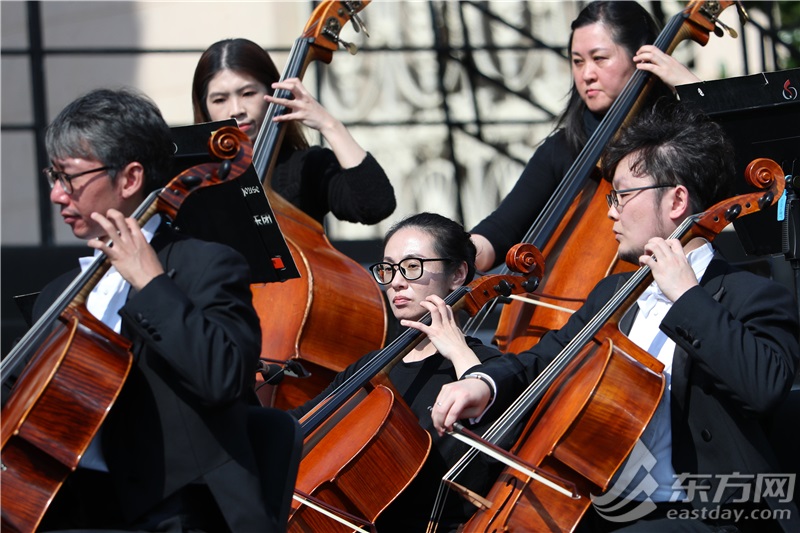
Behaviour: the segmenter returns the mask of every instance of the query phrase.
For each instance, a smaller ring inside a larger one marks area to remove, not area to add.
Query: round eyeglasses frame
[[[56,170],[53,166],[43,169],[43,173],[47,179],[51,189],[55,186],[56,180],[60,183],[62,187],[67,194],[72,194],[73,190],[71,181],[76,178],[89,174],[102,171],[107,171],[111,169],[110,165],[83,171],[72,175]]]
[[[440,261],[451,262],[452,260],[448,258],[412,258],[404,259],[398,263],[380,262],[371,265],[369,269],[377,283],[384,285],[390,284],[398,271],[408,281],[413,281],[421,278],[424,272],[424,262]],[[414,263],[419,263],[418,271],[411,274],[408,273]],[[387,281],[381,274],[387,270],[391,270],[391,275]]]

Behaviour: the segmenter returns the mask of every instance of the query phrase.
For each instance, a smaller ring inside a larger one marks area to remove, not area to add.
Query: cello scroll
[[[653,279],[649,266],[642,266],[583,327],[539,376],[485,434],[494,443],[504,431],[525,417],[528,424],[511,452],[517,457],[574,483],[583,497],[579,501],[554,492],[509,469],[504,470],[487,497],[490,504],[477,512],[463,531],[487,531],[491,525],[501,523],[510,531],[545,530],[572,530],[588,507],[590,494],[604,491],[648,423],[662,395],[663,383],[663,364],[636,345],[620,331],[620,320]],[[763,189],[719,202],[704,212],[685,218],[668,238],[679,239],[683,246],[699,236],[710,241],[734,219],[763,210],[777,202],[785,186],[779,166],[770,160],[756,160],[748,166],[746,181]],[[630,415],[632,407],[642,411],[621,425],[612,426]],[[623,410],[609,417],[619,406],[624,406]],[[591,460],[586,461],[588,449],[592,449]],[[535,410],[529,418],[527,413],[534,405]],[[635,391],[635,396],[628,397],[629,391]]]
[[[128,376],[133,360],[130,350],[131,343],[92,315],[85,306],[87,296],[111,265],[106,255],[100,254],[84,272],[74,279],[3,360],[0,369],[5,385],[25,365],[2,408],[0,435],[2,443],[0,481],[3,485],[0,522],[4,531],[28,532],[36,529],[63,482],[74,470],[115,402]],[[141,226],[158,211],[173,216],[185,198],[194,190],[237,177],[250,162],[249,141],[244,143],[237,128],[223,128],[212,137],[211,146],[220,145],[216,156],[223,158],[223,163],[210,163],[191,168],[172,180],[166,188],[152,192],[132,215]]]
[[[686,22],[682,28],[681,38],[689,38],[704,46],[708,42],[711,31],[715,33],[718,37],[722,37],[724,31],[728,32],[731,37],[737,38],[738,34],[735,30],[722,22],[719,18],[719,14],[732,4],[736,4],[737,10],[741,24],[744,25],[749,18],[740,1],[719,1],[713,2],[695,1],[690,3],[684,11]]]
[[[192,192],[200,188],[211,186],[239,177],[247,170],[252,158],[253,148],[247,135],[236,127],[226,126],[212,132],[208,142],[209,155],[222,163],[207,163],[191,167],[174,178],[159,194],[151,209],[153,213],[159,212],[174,220],[185,198]]]
[[[470,291],[460,305],[473,316],[481,310],[491,299],[501,296],[507,297],[512,294],[521,294],[535,291],[545,271],[545,263],[543,255],[540,250],[530,243],[519,243],[511,248],[506,256],[506,267],[512,272],[519,273],[512,275],[492,275],[483,277],[474,281],[469,285]],[[518,274],[522,274],[522,280]]]
[[[745,179],[747,183],[762,190],[740,195],[718,203],[711,209],[697,216],[695,223],[695,232],[708,240],[713,240],[720,231],[731,222],[739,217],[754,213],[765,209],[777,201],[783,194],[785,187],[785,182],[783,170],[775,161],[765,158],[759,158],[750,162],[745,170]]]

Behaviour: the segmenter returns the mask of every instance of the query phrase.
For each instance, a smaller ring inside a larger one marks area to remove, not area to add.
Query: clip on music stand
[[[758,158],[770,158],[780,165],[787,177],[785,199],[765,210],[734,221],[733,225],[746,253],[752,255],[769,255],[783,253],[794,269],[798,269],[798,251],[800,247],[800,203],[798,196],[800,189],[800,138],[800,69],[786,70],[684,85],[676,87],[681,102],[691,102],[723,127],[734,145],[736,176],[744,176],[744,170],[751,161]],[[742,179],[736,179],[734,195],[754,191]]]
[[[276,282],[301,277],[254,167],[250,165],[245,173],[234,180],[195,191],[184,202],[173,223],[183,232],[200,239],[226,244],[239,251],[250,264],[252,283]],[[225,120],[171,128],[176,151],[172,170],[174,175],[192,166],[209,162],[207,143],[212,132],[223,126],[236,126],[236,120]]]

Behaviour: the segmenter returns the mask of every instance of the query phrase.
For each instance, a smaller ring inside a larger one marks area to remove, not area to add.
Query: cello
[[[660,400],[664,385],[663,364],[628,339],[619,329],[620,319],[653,280],[650,268],[645,265],[636,271],[523,393],[487,433],[489,444],[526,416],[535,404],[536,409],[528,419],[521,437],[512,449],[514,466],[503,471],[478,511],[464,527],[463,531],[572,531],[592,502],[590,496],[604,491],[644,430]],[[756,159],[746,168],[746,179],[750,184],[764,190],[745,194],[722,201],[704,212],[692,215],[683,220],[670,237],[680,240],[683,245],[698,237],[711,241],[732,221],[774,205],[782,195],[785,185],[781,166],[769,159]],[[461,467],[461,463],[447,473],[446,482]],[[461,460],[469,462],[472,451]]]
[[[280,361],[299,360],[311,370],[311,376],[293,383],[285,381],[265,393],[260,392],[261,403],[285,409],[299,405],[314,397],[326,387],[336,374],[365,353],[381,347],[385,341],[388,318],[381,291],[364,268],[332,246],[319,223],[276,193],[270,186],[271,172],[278,154],[284,131],[273,119],[285,112],[286,107],[270,104],[261,130],[254,144],[253,165],[261,181],[301,276],[284,282],[251,286],[254,306],[260,318],[262,331],[262,358]],[[338,35],[342,27],[352,18],[357,32],[364,29],[357,15],[370,1],[327,1],[319,3],[311,15],[301,36],[295,41],[281,79],[301,78],[313,59],[329,63],[340,42]],[[277,98],[291,98],[289,91],[276,91]],[[347,47],[353,54],[355,49],[351,45]]]
[[[414,328],[408,328],[391,343],[372,356],[368,361],[300,420],[304,441],[304,454],[297,477],[295,500],[299,503],[290,514],[289,531],[352,531],[354,522],[371,525],[378,516],[410,482],[426,460],[431,444],[430,435],[420,426],[416,417],[394,390],[388,378],[388,370],[423,339],[424,334]],[[542,254],[529,244],[520,244],[509,251],[506,261],[510,270],[524,274],[485,276],[453,291],[444,301],[455,310],[462,309],[472,316],[493,298],[534,290],[544,270]],[[419,320],[429,326],[431,319],[429,313]],[[386,461],[391,461],[391,472],[386,471]],[[320,508],[331,510],[328,514],[319,513]],[[335,512],[341,520],[331,518]]]
[[[596,177],[596,167],[605,147],[621,126],[637,114],[657,80],[650,72],[636,70],[595,131],[524,238],[524,242],[531,242],[543,252],[548,264],[548,272],[536,295],[526,295],[524,301],[514,300],[503,307],[493,340],[502,351],[517,353],[530,348],[549,330],[560,328],[578,307],[595,283],[607,275],[632,270],[629,265],[617,259],[615,241],[605,237],[611,235],[611,223],[606,216],[604,197],[610,190],[610,184]],[[735,37],[735,32],[718,21],[719,14],[734,1],[711,2],[692,0],[684,10],[671,18],[653,45],[670,54],[681,41],[690,38],[701,45],[707,44],[710,31],[722,35],[721,25]],[[591,254],[585,254],[584,242],[595,242]],[[487,308],[475,321],[482,321],[491,309]],[[554,310],[555,302],[560,308]]]
[[[0,511],[3,531],[22,532],[34,531],[67,476],[73,472],[121,391],[132,365],[131,343],[110,329],[87,310],[85,303],[91,291],[111,265],[105,254],[100,254],[64,291],[0,364],[4,382],[27,362],[2,409],[0,481],[2,488]],[[173,178],[167,186],[150,194],[132,215],[142,226],[157,212],[174,219],[184,199],[192,192],[240,176],[250,163],[251,151],[248,137],[236,128],[227,127],[214,132],[209,140],[209,150],[214,159],[223,161],[194,166]]]

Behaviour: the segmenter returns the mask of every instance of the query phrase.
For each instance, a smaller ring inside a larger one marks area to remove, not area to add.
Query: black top
[[[423,360],[408,363],[400,361],[389,372],[391,382],[417,417],[421,426],[432,435],[432,447],[429,457],[418,475],[398,498],[378,518],[378,532],[395,531],[399,532],[424,531],[431,513],[442,476],[468,451],[468,446],[450,436],[439,437],[432,424],[430,411],[443,385],[456,381],[455,369],[449,360],[437,353]],[[487,493],[501,467],[495,461],[476,460],[465,474],[455,481],[481,494]],[[454,493],[448,491],[445,510],[440,523],[439,531],[447,531],[449,527],[465,522],[477,509]],[[334,380],[319,396],[289,412],[298,418],[302,417],[372,358],[376,352],[371,352],[360,359],[338,374]],[[478,338],[466,337],[467,344],[482,362],[505,355],[493,347],[484,345]],[[499,413],[492,409],[470,430],[482,434]]]
[[[312,146],[305,150],[293,152],[289,155],[279,158],[271,180],[272,189],[320,223],[329,211],[339,220],[370,225],[382,221],[394,212],[396,201],[393,188],[385,172],[369,152],[363,161],[355,167],[344,169],[340,166],[333,151],[319,146]]]
[[[568,146],[565,131],[560,128],[546,139],[534,153],[514,186],[495,211],[473,228],[470,233],[479,234],[487,238],[493,246],[496,255],[495,266],[503,260],[508,250],[514,245],[524,241],[525,236],[572,165],[578,154],[573,154]],[[601,119],[587,111],[584,115],[584,125],[587,136],[591,136]]]
[[[156,511],[159,504],[180,493],[186,506],[193,502],[190,494],[181,494],[189,486],[206,485],[226,520],[230,531],[278,531],[265,504],[255,455],[247,433],[247,399],[252,390],[260,346],[259,319],[252,305],[247,265],[241,255],[225,246],[189,238],[162,226],[151,242],[165,271],[137,292],[132,289],[119,313],[122,318],[121,335],[132,342],[133,365],[116,400],[102,426],[101,442],[112,488],[104,497],[120,506],[120,522],[95,522],[104,518],[88,494],[78,493],[79,501],[88,505],[85,517],[73,510],[55,518],[53,525],[64,530],[59,520],[68,520],[67,527],[111,529],[132,526],[144,514],[172,513],[173,509]],[[36,303],[33,314],[38,320],[78,274],[77,268],[46,285]],[[89,524],[68,521],[75,518],[90,520]],[[58,495],[67,498],[72,495],[61,490]]]

